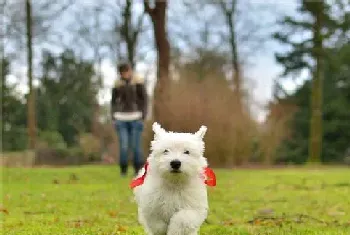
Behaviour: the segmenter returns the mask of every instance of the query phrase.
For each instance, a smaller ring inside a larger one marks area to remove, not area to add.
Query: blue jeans
[[[139,171],[144,164],[143,160],[142,151],[142,134],[144,126],[142,120],[129,121],[121,121],[117,120],[115,123],[115,129],[116,129],[119,141],[119,150],[120,148],[119,161],[122,174],[126,174],[128,166],[128,156],[129,150],[132,150],[133,156],[133,162],[135,173]]]

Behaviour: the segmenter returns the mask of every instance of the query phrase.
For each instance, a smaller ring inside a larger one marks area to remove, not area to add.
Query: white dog
[[[154,123],[152,127],[155,134],[154,139],[151,144],[151,153],[144,168],[142,170],[137,178],[133,180],[131,186],[134,190],[135,199],[138,205],[138,211],[139,221],[143,226],[148,235],[197,235],[200,227],[206,218],[208,213],[208,202],[206,185],[212,186],[216,185],[215,175],[211,169],[207,167],[207,160],[203,157],[204,147],[203,138],[207,129],[204,125],[195,134],[187,133],[177,133],[165,131],[158,123]]]

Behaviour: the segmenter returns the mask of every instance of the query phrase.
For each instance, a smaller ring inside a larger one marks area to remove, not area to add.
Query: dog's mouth
[[[181,170],[177,169],[173,169],[169,172],[176,174],[181,173]]]

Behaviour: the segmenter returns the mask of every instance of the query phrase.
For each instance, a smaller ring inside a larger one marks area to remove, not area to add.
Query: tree
[[[91,4],[87,5],[81,4],[81,9],[75,15],[75,20],[70,25],[72,31],[76,31],[75,40],[82,48],[83,51],[87,46],[92,48],[95,60],[99,57],[101,61],[108,55],[112,58],[113,62],[128,61],[134,68],[137,61],[142,60],[144,55],[140,47],[140,38],[145,31],[144,22],[145,12],[140,13],[133,8],[138,2],[131,0],[125,0],[123,1],[102,1],[92,5]],[[147,40],[143,40],[142,42],[147,42]]]
[[[2,141],[1,142],[2,146],[1,151],[14,151],[26,149],[28,143],[27,139],[26,128],[26,109],[25,104],[23,104],[18,94],[16,94],[15,85],[10,85],[6,79],[6,78],[10,71],[10,64],[8,58],[2,58],[0,62],[0,66],[1,72],[0,71],[1,81],[1,113],[2,113],[0,121]]]
[[[260,133],[258,147],[258,152],[261,156],[264,163],[268,165],[272,164],[281,156],[278,156],[278,151],[280,147],[291,135],[291,127],[290,123],[295,117],[295,113],[298,109],[297,110],[297,105],[288,99],[282,99],[279,97],[281,90],[283,95],[286,94],[282,87],[276,82],[274,88],[274,93],[275,99],[268,104],[268,113],[265,121],[262,126]]]
[[[60,88],[58,68],[58,61],[49,51],[44,51],[42,56],[43,60],[41,65],[42,69],[42,76],[40,77],[41,83],[37,90],[37,105],[38,127],[40,130],[45,131],[55,132],[59,130],[59,106],[56,105],[58,100],[60,100],[60,92],[61,94]],[[49,107],[56,107],[54,110]],[[47,111],[50,110],[50,112]]]
[[[77,138],[79,134],[86,132],[91,132],[91,126],[94,115],[94,105],[96,102],[96,96],[98,88],[98,84],[93,79],[95,74],[93,64],[82,60],[76,57],[72,51],[67,50],[57,57],[50,53],[46,52],[44,56],[44,60],[42,64],[43,72],[41,79],[42,83],[38,90],[38,110],[39,128],[44,131],[59,132],[68,146],[72,146],[77,143]],[[55,107],[54,109],[50,108]]]
[[[35,95],[35,91],[33,88],[33,77],[35,76],[33,72],[33,63],[35,47],[39,45],[38,41],[45,38],[45,42],[49,41],[50,36],[54,33],[50,32],[52,24],[62,12],[68,8],[71,4],[71,2],[62,4],[62,1],[52,1],[48,2],[44,1],[36,2],[29,0],[23,1],[8,1],[4,6],[4,13],[1,18],[4,19],[5,33],[4,40],[7,40],[5,46],[6,55],[12,53],[17,60],[21,60],[22,54],[20,53],[24,48],[27,53],[26,62],[29,93],[27,97],[27,112],[28,143],[28,147],[32,149],[35,148],[36,142],[36,124]],[[57,3],[60,2],[60,7],[57,11]]]
[[[331,6],[324,1],[311,1],[303,0],[299,9],[300,13],[309,15],[312,20],[301,20],[286,16],[281,23],[284,27],[300,30],[304,32],[310,32],[312,36],[302,41],[295,41],[294,38],[295,33],[279,32],[274,35],[275,39],[284,44],[290,45],[293,49],[286,53],[276,53],[276,58],[277,62],[282,64],[285,68],[283,75],[298,72],[305,68],[310,70],[312,73],[311,87],[312,86],[310,99],[311,101],[311,106],[309,147],[309,161],[320,161],[322,153],[322,120],[323,82],[324,73],[323,69],[326,56],[325,43],[335,35],[336,30],[342,28],[342,22],[337,21],[331,14]]]
[[[96,67],[97,75],[101,89],[99,95],[104,96],[105,94],[101,67],[104,60],[109,56],[112,62],[115,66],[119,63],[128,61],[134,69],[138,61],[143,59],[141,54],[139,39],[142,35],[144,27],[144,12],[139,13],[133,9],[135,1],[131,0],[123,1],[110,1],[106,2],[102,1],[92,5],[82,5],[80,10],[75,14],[75,21],[70,24],[72,31],[76,31],[75,38],[78,43],[77,47],[84,51],[88,48],[93,51],[93,60]],[[100,106],[96,99],[94,117],[92,124],[92,132],[94,136],[99,136],[102,142],[102,131],[101,124],[99,119],[101,114]]]
[[[183,63],[179,63],[178,68],[177,67],[180,78],[186,78],[187,80],[194,79],[198,81],[203,81],[209,79],[214,79],[219,82],[218,80],[225,80],[225,64],[227,64],[227,58],[226,54],[219,53],[213,50],[208,49],[204,48],[197,48],[195,52],[195,57],[190,60]]]
[[[243,81],[242,60],[241,60],[238,48],[239,46],[239,34],[237,29],[238,17],[238,10],[237,8],[238,0],[227,1],[219,0],[220,7],[225,19],[227,31],[229,32],[227,36],[227,40],[231,51],[231,55],[232,77],[234,92],[233,106],[237,110],[236,115],[236,120],[245,120],[248,122],[243,124],[245,125],[238,126],[235,130],[237,138],[241,137],[241,144],[246,147],[242,150],[237,152],[237,154],[245,156],[246,155],[250,155],[249,146],[251,141],[246,134],[246,128],[242,126],[249,126],[248,123],[250,118],[248,109],[244,107],[243,101],[244,99],[243,85]],[[246,156],[245,158],[247,161],[248,159]],[[254,37],[251,35],[252,39]]]
[[[28,124],[27,123],[28,133],[28,142],[29,140],[28,146],[30,149],[34,149],[36,145],[36,119],[35,100],[35,96],[33,88],[33,60],[32,62],[33,57],[32,28],[32,11],[31,2],[30,0],[26,0],[26,17],[27,39],[27,69],[28,85],[29,91],[27,103],[28,115],[28,120],[27,118]]]
[[[237,6],[237,0],[234,0],[230,2],[226,2],[222,0],[218,3],[220,3],[221,9],[224,14],[226,22],[226,26],[229,31],[229,41],[231,52],[231,62],[233,70],[233,83],[236,95],[237,108],[239,107],[238,111],[242,114],[242,77],[241,67],[239,55],[238,53],[237,42],[236,22]]]
[[[323,141],[321,158],[322,162],[333,162],[341,163],[349,146],[350,140],[350,125],[348,118],[350,115],[350,109],[346,108],[350,106],[350,66],[348,62],[350,58],[350,46],[346,45],[339,48],[331,50],[329,59],[325,60],[324,70],[326,79],[324,80],[323,127]],[[284,141],[281,146],[278,155],[278,161],[283,162],[303,163],[307,161],[307,156],[308,148],[307,141],[309,137],[310,129],[307,127],[310,125],[311,105],[309,97],[312,88],[310,79],[308,80],[292,94],[284,96],[278,99],[278,104],[289,103],[295,104],[298,108],[290,123],[290,128],[292,131],[291,136]]]
[[[142,28],[143,24],[144,14],[142,14],[138,17],[136,25],[135,26],[132,22],[132,5],[133,1],[131,0],[126,0],[126,5],[124,6],[123,13],[123,23],[120,29],[121,36],[124,41],[126,42],[127,48],[128,61],[132,66],[134,68],[136,63],[135,58],[137,46],[138,39],[141,32],[142,32]]]
[[[268,13],[263,6],[249,0],[245,1],[234,0],[230,1],[218,0],[220,1],[209,1],[205,0],[200,2],[194,2],[185,1],[186,17],[186,21],[184,25],[182,31],[175,33],[178,35],[172,35],[173,38],[177,36],[185,34],[186,36],[186,42],[190,48],[196,48],[194,41],[197,41],[197,35],[208,34],[207,40],[199,40],[202,45],[215,50],[225,52],[230,60],[226,66],[231,74],[229,78],[232,86],[236,93],[240,93],[239,102],[241,102],[244,95],[244,79],[243,68],[247,63],[251,55],[256,56],[257,52],[262,48],[267,37],[263,32],[263,29],[266,33],[266,26],[269,22],[263,18],[263,14]],[[195,21],[195,29],[192,29],[186,34],[186,29],[189,28],[190,21]],[[175,21],[171,27],[174,27],[180,23],[171,18],[171,21]],[[205,29],[200,29],[203,24]]]
[[[92,60],[96,67],[96,82],[98,85],[98,89],[102,89],[103,85],[102,62],[105,57],[106,53],[103,53],[103,49],[105,49],[107,45],[104,35],[106,34],[106,30],[101,22],[101,18],[104,13],[104,6],[100,1],[97,5],[86,7],[88,8],[82,7],[81,9],[75,16],[75,20],[72,26],[77,27],[72,30],[77,32],[76,38],[79,43],[79,45],[83,51],[87,48],[92,49],[93,55]],[[98,136],[100,135],[100,125],[98,120],[99,112],[100,107],[97,101],[91,105],[94,107],[94,111],[92,123],[92,127],[91,127],[93,135]],[[87,19],[87,16],[93,19],[92,22]]]
[[[154,119],[163,124],[166,128],[167,124],[162,121],[162,114],[168,115],[166,108],[167,101],[169,100],[169,96],[166,90],[170,85],[169,78],[170,52],[170,47],[167,35],[166,25],[167,1],[155,1],[155,5],[152,9],[148,0],[144,0],[144,8],[147,13],[150,17],[152,21],[155,41],[156,46],[157,50],[158,66],[158,72],[157,74],[158,80],[156,84],[154,95]]]

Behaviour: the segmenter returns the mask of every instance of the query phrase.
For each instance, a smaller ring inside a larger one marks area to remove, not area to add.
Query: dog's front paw
[[[168,225],[165,222],[161,221],[148,221],[151,222],[147,224],[148,229],[147,229],[151,235],[166,235],[167,233],[167,229]]]
[[[170,221],[170,223],[168,229],[167,235],[197,235],[200,227],[201,225],[204,221],[207,215],[206,211],[186,210],[182,210],[174,214]]]

